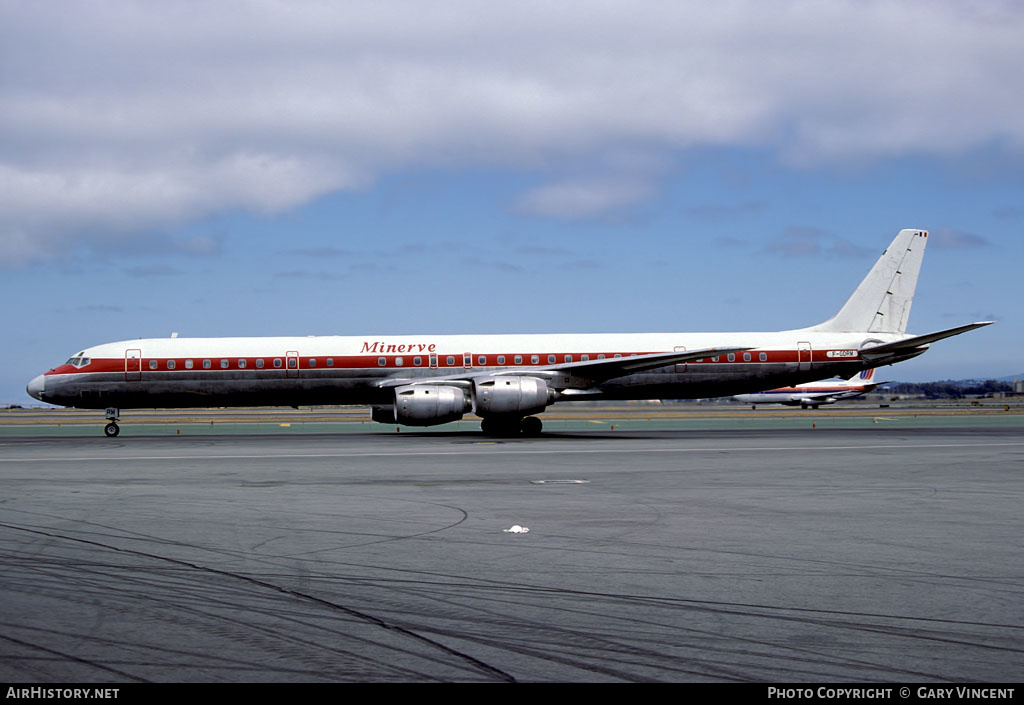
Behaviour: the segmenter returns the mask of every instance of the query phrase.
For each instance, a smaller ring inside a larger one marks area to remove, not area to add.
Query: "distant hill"
[[[1008,382],[1012,383],[1014,380],[1024,379],[1024,373],[1021,374],[1002,377],[995,380],[997,381]]]

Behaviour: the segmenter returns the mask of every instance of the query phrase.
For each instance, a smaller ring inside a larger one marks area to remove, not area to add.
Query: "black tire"
[[[493,437],[509,437],[519,435],[520,431],[519,419],[510,419],[499,417],[488,417],[481,420],[481,430],[485,435]]]
[[[111,422],[106,425],[104,429],[104,432],[107,437],[114,437],[118,436],[119,432],[119,426],[115,423]]]
[[[536,417],[524,417],[519,425],[523,436],[532,437],[539,436],[543,427],[543,423],[541,419]]]

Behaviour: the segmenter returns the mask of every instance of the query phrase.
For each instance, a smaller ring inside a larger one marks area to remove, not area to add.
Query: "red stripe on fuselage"
[[[269,356],[222,356],[157,358],[142,356],[141,372],[249,371],[287,371],[287,355],[280,354]],[[299,357],[299,370],[382,369],[429,368],[429,354],[388,355],[324,355]],[[473,367],[539,367],[583,361],[583,355],[588,355],[588,361],[611,360],[618,354],[622,358],[651,353],[535,353],[473,354]],[[732,361],[725,355],[704,358],[685,363],[689,365],[716,364],[772,364],[805,362],[797,350],[751,351],[751,359],[745,360],[742,354],[734,354]],[[51,375],[125,372],[125,358],[92,358],[89,364],[81,367],[63,364],[45,373]],[[450,354],[437,352],[437,369],[465,369],[463,352]],[[845,357],[840,360],[827,357],[828,350],[818,350],[813,353],[813,362],[851,362],[860,359]],[[174,369],[168,369],[168,361],[174,361]],[[257,360],[263,360],[264,367],[257,367]],[[416,357],[420,358],[421,365],[413,364]],[[245,360],[245,367],[239,367],[239,360]],[[274,360],[280,360],[280,367],[274,367]],[[517,355],[521,357],[522,363],[514,362]],[[156,368],[150,367],[151,360],[156,362]],[[223,368],[221,360],[226,360],[228,364]],[[186,366],[187,361],[192,361],[192,368]],[[498,363],[498,357],[504,357],[504,362]],[[205,361],[209,361],[209,367],[202,366]],[[448,357],[453,358],[452,364],[448,364]],[[810,391],[807,387],[796,391]],[[378,364],[383,357],[385,365]],[[554,355],[554,363],[548,359]],[[328,358],[334,363],[327,365]],[[766,359],[759,359],[763,353]],[[478,362],[482,356],[485,362]],[[532,361],[535,355],[538,362]]]

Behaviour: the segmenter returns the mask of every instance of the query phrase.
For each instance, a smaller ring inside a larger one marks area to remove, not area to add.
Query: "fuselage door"
[[[687,372],[687,363],[682,363],[675,365],[675,371],[678,373]],[[679,352],[685,352],[687,347],[683,346],[675,346],[674,351]]]
[[[141,381],[141,349],[127,349],[125,352],[125,381]]]
[[[812,354],[811,344],[808,342],[798,342],[798,370],[808,370],[811,368]]]
[[[299,356],[297,351],[288,351],[286,354],[286,374],[288,378],[295,378],[299,376]]]

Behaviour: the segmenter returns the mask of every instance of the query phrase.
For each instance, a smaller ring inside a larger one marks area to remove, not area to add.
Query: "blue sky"
[[[0,404],[35,403],[23,392],[27,380],[88,345],[135,337],[334,334],[770,330],[810,325],[831,316],[901,227],[932,231],[909,327],[919,333],[992,318],[999,324],[939,344],[884,376],[911,381],[1024,373],[1018,283],[1024,225],[1024,48],[1024,10],[1016,3],[903,2],[765,3],[486,3],[402,3],[144,3],[126,0],[100,3],[2,3],[0,15],[0,299],[6,339],[0,376]]]

